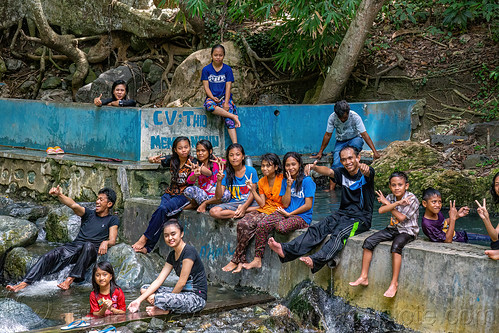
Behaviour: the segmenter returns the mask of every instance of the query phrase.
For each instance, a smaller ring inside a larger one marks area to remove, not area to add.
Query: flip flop
[[[51,147],[49,147],[46,149],[46,153],[51,155],[54,154],[58,154],[55,152],[55,148]]]
[[[108,327],[107,327],[101,330],[97,331],[98,330],[93,330],[88,333],[103,333],[116,332],[116,328],[114,326],[110,326]]]
[[[54,153],[57,154],[63,154],[65,153],[63,149],[61,147],[57,146],[56,146],[52,149],[54,149]]]
[[[69,330],[77,328],[82,328],[91,325],[83,320],[76,320],[65,326],[61,327],[61,330]]]

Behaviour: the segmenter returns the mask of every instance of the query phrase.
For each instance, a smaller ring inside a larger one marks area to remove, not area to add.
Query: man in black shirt
[[[340,152],[340,161],[344,167],[331,169],[324,166],[317,166],[317,162],[307,165],[305,169],[307,175],[311,169],[329,177],[332,181],[341,186],[342,196],[339,210],[318,223],[310,225],[306,232],[288,243],[278,243],[271,237],[268,242],[271,249],[279,255],[281,262],[291,261],[305,254],[313,249],[318,245],[330,234],[330,239],[314,254],[300,258],[314,273],[321,269],[327,262],[331,268],[335,266],[334,258],[342,249],[348,238],[370,229],[374,198],[374,169],[360,162],[359,152],[355,147],[345,146]]]
[[[68,290],[73,281],[83,281],[86,270],[97,260],[97,254],[101,255],[106,254],[109,247],[115,245],[118,233],[119,219],[115,216],[108,214],[116,201],[116,195],[115,191],[109,188],[104,188],[99,191],[96,203],[96,210],[91,210],[83,207],[78,204],[72,199],[62,194],[60,187],[58,186],[50,189],[49,194],[58,197],[59,201],[73,210],[75,214],[82,218],[80,230],[76,238],[73,242],[67,243],[50,251],[41,257],[38,261],[29,271],[21,282],[15,286],[9,285],[6,288],[11,291],[17,292],[36,281],[40,280],[43,276],[55,273],[61,270],[71,264],[75,264],[65,281],[59,284],[58,287],[64,290]]]

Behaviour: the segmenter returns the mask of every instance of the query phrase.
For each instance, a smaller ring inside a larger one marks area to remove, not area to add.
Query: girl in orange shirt
[[[249,269],[255,267],[261,267],[261,257],[255,257],[251,263],[246,263],[246,251],[249,243],[255,234],[256,228],[259,222],[282,206],[280,194],[281,186],[283,178],[281,161],[277,155],[273,153],[268,153],[262,156],[261,170],[264,176],[258,182],[258,194],[256,188],[249,179],[246,184],[252,193],[260,208],[245,215],[237,224],[237,245],[232,260],[223,268],[223,271],[237,273],[241,271],[243,267]]]

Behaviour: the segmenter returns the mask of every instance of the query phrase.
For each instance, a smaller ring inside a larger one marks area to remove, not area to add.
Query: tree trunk
[[[381,9],[385,1],[383,0],[362,0],[357,10],[356,16],[351,23],[342,41],[324,82],[321,92],[319,96],[318,103],[328,103],[335,102],[339,97],[350,75],[356,64],[359,55],[362,50],[367,34],[373,23],[378,13]]]
[[[40,0],[29,0],[29,6],[32,15],[40,34],[40,43],[56,51],[65,55],[76,64],[76,70],[73,76],[72,83],[72,92],[74,97],[78,89],[82,86],[87,75],[88,74],[89,66],[86,55],[83,51],[78,48],[73,35],[59,35],[52,30],[45,16]]]

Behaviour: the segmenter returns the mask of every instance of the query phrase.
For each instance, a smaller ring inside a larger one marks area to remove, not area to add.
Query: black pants
[[[327,263],[331,261],[342,250],[347,239],[355,235],[370,230],[370,222],[365,222],[348,216],[340,212],[336,212],[321,221],[308,227],[306,232],[289,242],[281,244],[285,257],[280,258],[281,262],[287,262],[295,259],[309,252],[322,242],[330,234],[330,239],[315,253],[310,256],[314,264],[311,272],[314,273],[321,269]]]
[[[76,282],[84,280],[86,270],[96,261],[98,252],[97,248],[92,242],[80,243],[71,242],[73,243],[67,243],[50,251],[41,257],[36,264],[32,266],[26,275],[23,281],[29,284],[42,279],[42,277],[48,275],[56,273],[60,271],[71,264],[75,264],[68,277],[74,277]]]
[[[406,244],[414,240],[415,236],[404,233],[400,233],[397,229],[393,228],[386,228],[381,230],[366,238],[363,244],[363,248],[372,251],[380,242],[393,240],[391,248],[391,253],[395,253],[402,254],[402,250]]]

